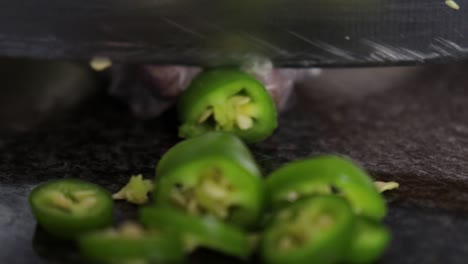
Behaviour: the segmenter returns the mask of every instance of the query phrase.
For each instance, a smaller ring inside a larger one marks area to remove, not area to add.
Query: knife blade
[[[457,0],[460,10],[451,9],[443,0],[287,0],[225,1],[201,0],[84,0],[79,2],[70,0],[18,1],[4,1],[0,10],[0,55],[45,58],[89,59],[94,56],[105,56],[115,61],[194,65],[219,65],[240,63],[254,54],[270,58],[276,65],[286,67],[395,65],[462,60],[468,58],[468,27],[468,0]]]

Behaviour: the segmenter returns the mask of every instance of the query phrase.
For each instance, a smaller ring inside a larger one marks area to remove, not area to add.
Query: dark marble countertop
[[[468,258],[468,73],[468,67],[463,65],[419,67],[403,78],[382,78],[386,88],[355,96],[354,86],[362,84],[350,84],[346,91],[334,92],[312,84],[297,90],[296,104],[281,115],[280,128],[271,138],[252,147],[253,153],[267,173],[288,161],[323,153],[341,153],[359,161],[376,179],[398,181],[402,187],[386,194],[391,209],[386,221],[393,233],[393,242],[380,263],[465,263]],[[0,137],[0,263],[69,263],[76,255],[65,246],[42,239],[27,205],[27,193],[37,184],[51,178],[76,177],[92,181],[114,191],[124,184],[131,174],[140,173],[149,178],[153,176],[155,164],[164,152],[177,141],[175,115],[170,112],[157,119],[143,121],[137,120],[120,104],[104,97],[86,101],[68,117],[44,123],[30,131],[16,134],[6,134]],[[117,219],[134,217],[135,207],[124,203],[117,203]],[[214,264],[219,262],[219,256],[207,254]],[[195,255],[194,262],[208,262]]]

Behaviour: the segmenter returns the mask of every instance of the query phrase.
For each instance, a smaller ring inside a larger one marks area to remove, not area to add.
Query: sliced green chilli
[[[218,251],[225,254],[246,259],[250,254],[251,249],[249,240],[247,234],[243,231],[233,226],[224,223],[213,217],[197,217],[171,208],[163,207],[147,207],[140,210],[139,219],[145,226],[159,230],[171,230],[179,233],[182,238],[183,243],[187,252],[190,252],[200,247]]]
[[[351,208],[346,200],[340,197],[328,195],[330,196],[319,196],[299,200],[277,211],[271,222],[266,228],[263,235],[261,243],[261,254],[264,261],[269,264],[289,264],[312,263],[328,264],[337,263],[343,261],[346,253],[350,245],[354,223],[354,216]]]
[[[65,238],[73,238],[83,233],[111,225],[113,221],[113,202],[110,193],[104,189],[94,184],[76,179],[61,179],[59,180],[53,180],[38,186],[29,194],[29,203],[33,213],[39,224],[48,232],[58,237]]]
[[[190,86],[180,96],[178,107],[180,120],[182,124],[179,131],[180,137],[191,137],[199,135],[209,131],[222,131],[234,133],[247,142],[257,142],[262,140],[272,134],[277,125],[277,115],[274,101],[262,84],[253,77],[239,70],[226,68],[208,70],[202,73],[194,79]]]
[[[211,215],[219,219],[241,227],[249,227],[256,224],[264,206],[264,188],[258,167],[244,143],[232,134],[218,132],[211,132],[204,135],[183,141],[172,148],[161,159],[157,167],[157,187],[155,193],[156,203],[181,209],[191,214],[200,216]]]
[[[110,228],[105,230],[88,233],[80,237],[79,242],[80,253],[89,260],[98,263],[124,264],[135,263],[147,264],[158,263],[182,263],[184,256],[184,251],[179,237],[174,233],[163,232],[155,230],[146,230],[134,223],[125,223],[117,229]]]
[[[305,196],[317,194],[329,194],[333,193],[344,197],[349,200],[355,212],[359,215],[363,215],[376,220],[381,220],[386,214],[387,209],[384,198],[377,191],[371,179],[367,173],[349,160],[335,156],[320,156],[317,157],[289,163],[277,170],[267,177],[266,182],[266,187],[270,206],[276,208]]]
[[[391,237],[390,233],[384,225],[376,221],[361,217],[357,217],[356,222],[353,240],[351,247],[347,255],[347,263],[359,264],[374,263],[381,257],[388,245]]]

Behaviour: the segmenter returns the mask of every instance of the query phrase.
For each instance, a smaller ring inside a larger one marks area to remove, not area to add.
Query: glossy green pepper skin
[[[209,70],[203,72],[193,80],[190,86],[181,94],[178,105],[179,117],[182,124],[179,131],[180,137],[192,137],[214,130],[219,131],[232,132],[247,142],[251,143],[263,140],[272,134],[277,126],[277,113],[273,99],[260,82],[253,77],[237,69],[223,68]]]
[[[271,222],[266,228],[263,234],[261,244],[261,254],[264,261],[269,264],[288,264],[311,263],[330,264],[340,262],[344,260],[344,256],[350,246],[354,224],[354,216],[351,208],[346,200],[338,196],[326,195],[302,199],[291,204],[283,208],[276,212]]]
[[[184,258],[184,253],[182,244],[180,238],[174,233],[142,230],[136,225],[126,225],[126,227],[121,227],[120,230],[110,229],[87,233],[80,237],[78,243],[81,254],[88,260],[97,263],[121,264],[134,263],[182,263]]]
[[[385,201],[375,188],[371,179],[367,173],[349,160],[335,156],[320,156],[304,160],[291,162],[280,168],[267,177],[266,182],[266,186],[269,204],[272,208],[276,208],[295,200],[308,195],[333,193],[335,188],[338,194],[348,199],[356,214],[365,216],[375,220],[381,220],[386,214],[387,210]]]
[[[141,208],[139,214],[139,221],[149,228],[154,228],[165,231],[167,230],[171,231],[178,232],[181,238],[187,252],[190,252],[199,247],[207,248],[218,251],[225,254],[245,259],[250,255],[251,251],[250,243],[247,234],[243,231],[233,226],[224,223],[211,216],[200,217],[191,215],[172,208],[157,206]]]
[[[391,237],[390,233],[386,227],[382,224],[373,220],[357,216],[354,233],[353,242],[346,258],[347,263],[358,264],[374,263],[381,257],[388,245]]]
[[[255,225],[262,211],[264,203],[264,188],[260,172],[251,154],[243,142],[232,134],[220,132],[210,132],[203,135],[186,140],[174,146],[164,155],[157,166],[156,172],[157,176],[156,183],[155,199],[157,204],[167,205],[181,209],[194,215],[211,215],[229,223],[242,227],[250,227]]]
[[[109,192],[101,187],[91,183],[76,179],[61,179],[47,182],[33,189],[29,196],[29,203],[34,215],[41,227],[50,233],[60,238],[71,239],[83,233],[111,225],[113,221],[113,201]]]

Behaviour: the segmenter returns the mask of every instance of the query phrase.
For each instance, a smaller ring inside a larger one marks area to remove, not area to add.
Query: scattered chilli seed
[[[460,8],[460,6],[453,0],[446,0],[445,3],[446,5],[455,10],[459,10]]]
[[[153,184],[151,180],[143,179],[143,177],[140,173],[140,175],[132,176],[127,184],[119,191],[112,195],[113,199],[120,200],[125,200],[131,203],[137,204],[139,205],[144,204],[148,202],[148,195],[154,188]]]
[[[399,183],[392,181],[391,182],[375,181],[374,184],[377,190],[381,193],[382,193],[386,191],[393,190],[399,188]]]

